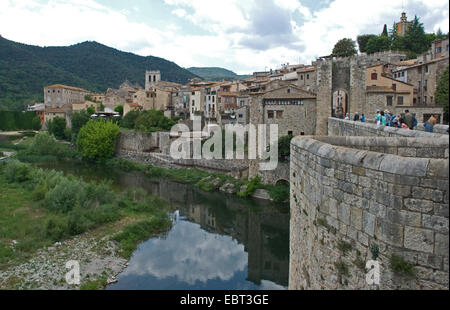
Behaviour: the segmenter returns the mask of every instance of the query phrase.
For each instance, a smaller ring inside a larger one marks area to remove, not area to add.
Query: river
[[[166,179],[151,179],[140,173],[125,173],[87,164],[52,163],[38,165],[45,168],[50,168],[82,177],[87,181],[95,181],[110,180],[114,189],[118,191],[130,188],[141,188],[169,202],[175,211],[172,215],[174,224],[169,232],[141,243],[130,259],[128,267],[116,277],[118,282],[107,286],[108,290],[137,289],[163,290],[172,289],[192,290],[199,289],[222,289],[226,290],[241,289],[287,289],[289,266],[289,208],[287,204],[279,204],[253,199],[243,199],[233,195],[229,195],[218,192],[205,192],[192,185],[182,184]]]

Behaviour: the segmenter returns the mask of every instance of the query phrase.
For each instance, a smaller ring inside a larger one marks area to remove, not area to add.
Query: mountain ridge
[[[224,68],[218,67],[192,67],[188,68],[185,68],[192,73],[197,75],[205,79],[206,80],[218,81],[225,80],[241,80],[251,76],[252,75],[239,75],[232,71]]]
[[[198,76],[179,66],[175,63],[159,57],[151,56],[141,56],[128,52],[121,51],[94,41],[86,41],[68,46],[60,46],[40,47],[12,41],[0,36],[0,110],[21,110],[28,104],[36,102],[43,102],[43,87],[52,84],[64,84],[84,88],[93,92],[104,92],[109,88],[117,88],[123,81],[128,80],[132,83],[141,85],[145,84],[145,70],[161,70],[162,80],[183,84]]]

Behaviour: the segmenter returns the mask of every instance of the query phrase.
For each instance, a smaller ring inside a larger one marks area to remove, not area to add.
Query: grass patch
[[[107,281],[106,276],[102,276],[101,278],[95,280],[91,280],[84,283],[80,286],[80,290],[101,290],[105,288],[107,284]]]
[[[139,243],[148,239],[150,235],[161,233],[168,230],[167,229],[171,226],[171,222],[169,218],[160,214],[161,215],[156,215],[150,219],[141,221],[130,225],[126,226],[123,231],[111,238],[119,243],[119,254],[125,258],[129,258],[134,251],[137,247]]]
[[[168,212],[169,208],[168,204],[158,197],[151,196],[143,190],[134,189],[123,193],[116,193],[112,191],[109,183],[86,183],[82,179],[71,176],[66,177],[63,173],[52,170],[43,170],[15,160],[9,160],[0,164],[0,221],[0,270],[16,264],[27,259],[38,249],[80,234],[89,231],[93,230],[128,217],[134,219],[145,219],[149,225],[146,230],[148,239],[155,231],[160,231],[162,223],[170,223]],[[17,243],[12,245],[13,240]],[[144,237],[143,233],[140,238]]]
[[[344,256],[349,250],[350,252],[352,248],[351,244],[342,240],[338,241],[337,246],[338,250],[340,250]]]
[[[416,271],[414,270],[414,266],[413,264],[406,261],[405,261],[403,257],[393,254],[392,255],[390,259],[390,267],[393,272],[397,274],[409,277],[415,277],[416,275]]]

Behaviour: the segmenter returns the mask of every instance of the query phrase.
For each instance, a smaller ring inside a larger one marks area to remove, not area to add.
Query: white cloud
[[[183,9],[175,9],[177,10],[173,10],[172,13],[173,14],[179,16],[177,17],[182,17],[186,16],[187,12]]]
[[[142,55],[150,55],[162,57],[175,62],[183,67],[196,66],[222,66],[241,74],[277,67],[282,63],[288,62],[293,63],[301,62],[308,63],[317,57],[329,54],[337,40],[347,37],[355,39],[358,34],[367,33],[381,33],[384,23],[391,27],[393,23],[399,19],[402,8],[402,0],[356,1],[350,0],[334,0],[325,8],[313,11],[300,0],[245,0],[221,0],[212,4],[210,0],[164,0],[163,5],[168,6],[172,16],[183,19],[184,25],[191,24],[202,29],[207,35],[198,32],[186,33],[186,29],[172,20],[165,25],[158,27],[150,23],[136,22],[132,15],[138,8],[133,6],[123,12],[100,4],[94,0],[51,0],[44,4],[35,0],[0,0],[0,34],[9,39],[29,44],[44,46],[55,45],[67,45],[89,40],[94,40],[113,47]],[[444,32],[448,32],[449,13],[447,0],[409,0],[405,9],[410,19],[417,13],[426,27],[426,31],[436,31],[439,27]]]

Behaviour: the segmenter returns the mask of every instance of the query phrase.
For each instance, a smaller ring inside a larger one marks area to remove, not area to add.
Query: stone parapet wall
[[[217,172],[231,175],[237,178],[246,177],[248,176],[248,160],[216,160],[194,159],[174,159],[169,155],[158,153],[153,153],[130,151],[120,151],[116,156],[139,162],[167,168],[196,168],[210,172],[217,173]]]
[[[448,221],[449,217],[449,180],[448,139],[394,138],[328,137],[297,137],[292,140],[290,177],[291,189],[290,207],[291,211],[290,234],[290,289],[371,289],[366,282],[365,263],[375,257],[380,264],[380,289],[449,289],[448,263],[449,249]],[[411,275],[403,274],[396,271],[393,258],[400,258],[400,267],[413,266]],[[433,154],[424,159],[421,151],[429,148]],[[439,158],[443,153],[448,158]]]
[[[430,133],[419,130],[410,130],[397,128],[386,126],[378,126],[374,123],[345,120],[329,117],[328,120],[328,136],[368,136],[391,137],[412,137],[435,138],[440,138],[444,135],[441,133]],[[447,125],[436,125],[436,131],[442,132],[443,130],[446,131],[445,126]],[[448,138],[448,134],[444,134]]]

